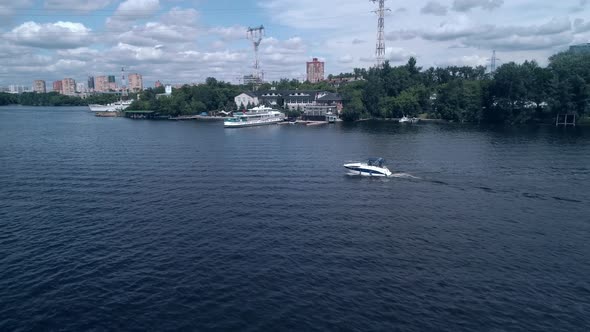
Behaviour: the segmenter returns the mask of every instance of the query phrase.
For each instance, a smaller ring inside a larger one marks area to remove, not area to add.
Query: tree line
[[[422,68],[417,66],[416,59],[412,58],[404,65],[395,67],[386,62],[382,68],[356,69],[351,73],[342,73],[331,78],[358,78],[335,89],[328,82],[312,83],[286,79],[264,84],[258,89],[267,90],[273,87],[279,90],[320,90],[340,93],[344,100],[343,120],[352,121],[365,118],[398,118],[404,116],[416,116],[460,122],[483,123],[502,123],[517,124],[553,121],[557,113],[575,113],[580,116],[587,115],[590,95],[590,54],[579,54],[564,52],[551,56],[548,67],[541,67],[534,61],[526,61],[521,64],[512,62],[502,65],[493,73],[487,73],[485,67],[453,66],[445,68]],[[254,88],[247,85],[234,85],[208,77],[205,84],[194,86],[186,86],[174,90],[171,96],[157,98],[159,94],[163,94],[164,88],[146,89],[129,109],[142,110],[153,110],[164,115],[180,115],[222,110],[230,111],[239,108],[234,103],[234,96]]]
[[[367,71],[355,70],[356,75],[360,74],[364,79],[344,86],[339,91],[346,100],[343,115],[344,120],[355,120],[368,117],[379,118],[395,118],[405,116],[417,116],[461,122],[484,123],[504,123],[517,124],[554,121],[556,115],[560,113],[574,113],[581,117],[588,114],[590,92],[590,54],[577,54],[570,52],[564,52],[551,56],[548,67],[541,67],[534,61],[526,61],[521,64],[510,62],[499,67],[495,73],[486,73],[486,67],[465,67],[429,68],[425,70],[417,66],[416,61],[413,57],[403,66],[392,67],[388,62],[381,68],[372,68]]]
[[[42,93],[27,92],[19,94],[0,93],[0,105],[46,106],[85,106],[91,104],[105,104],[112,103],[120,99],[120,96],[112,94],[102,94],[90,95],[85,98],[63,95],[56,92]]]

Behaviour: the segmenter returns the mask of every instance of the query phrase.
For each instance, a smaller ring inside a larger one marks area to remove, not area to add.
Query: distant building
[[[257,77],[253,75],[246,75],[244,76],[243,77],[243,84],[247,85],[254,84],[261,84],[263,83],[263,79],[259,77]]]
[[[155,82],[155,88],[158,88],[162,86],[162,84],[159,80]]]
[[[66,78],[62,80],[62,94],[67,95],[75,95],[76,93],[76,83],[74,79],[70,78]]]
[[[46,93],[46,82],[43,80],[35,80],[33,84],[33,91],[37,93]]]
[[[63,92],[63,88],[62,81],[60,80],[58,81],[54,81],[53,84],[53,91],[62,94]]]
[[[324,71],[325,63],[318,60],[318,58],[313,58],[313,62],[307,62],[307,80],[311,83],[316,83],[324,80]]]
[[[356,77],[352,76],[350,77],[339,77],[328,79],[328,84],[333,87],[337,88],[343,85],[353,82],[365,80],[361,77]]]
[[[171,97],[172,95],[172,85],[166,85],[165,88],[165,93],[161,94],[157,94],[156,97],[158,99],[162,97]]]
[[[108,86],[107,90],[110,91],[116,91],[117,89],[116,77],[113,75],[109,75],[108,78]]]
[[[584,44],[574,45],[570,46],[570,47],[569,51],[573,53],[578,54],[590,53],[590,43],[586,43]]]
[[[93,76],[89,76],[88,78],[88,82],[87,87],[88,87],[88,91],[95,91],[95,81]]]
[[[8,89],[8,92],[12,94],[19,94],[25,92],[29,92],[29,91],[25,86],[21,85],[10,85]]]
[[[78,82],[80,83],[76,83],[76,92],[80,93],[84,93],[87,92],[86,89],[85,83],[83,82]]]
[[[143,90],[143,84],[142,75],[135,73],[136,74],[131,74],[128,76],[129,86],[129,90],[132,92],[139,92]]]
[[[96,92],[107,92],[109,89],[108,83],[109,84],[107,76],[98,76],[94,78],[94,82],[95,88],[94,88]]]
[[[248,107],[248,105],[258,106],[259,104],[259,100],[257,94],[253,92],[244,92],[234,98],[234,101],[240,110],[241,109]]]

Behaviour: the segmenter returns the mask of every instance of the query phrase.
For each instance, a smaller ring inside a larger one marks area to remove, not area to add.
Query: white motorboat
[[[236,128],[258,126],[264,125],[275,124],[284,121],[285,117],[284,114],[273,109],[268,107],[261,106],[250,109],[246,112],[239,114],[234,114],[234,117],[231,118],[224,121],[224,128]]]
[[[388,177],[392,175],[392,172],[384,165],[386,161],[382,158],[371,158],[365,163],[360,162],[345,164],[344,167],[350,172],[347,174],[354,175],[366,176],[377,177]]]
[[[120,101],[113,103],[112,103],[105,105],[94,104],[90,104],[89,107],[92,112],[113,112],[122,111],[129,107],[133,101],[134,100],[128,100],[124,101]]]
[[[410,118],[406,116],[403,116],[399,121],[399,123],[410,123],[415,124],[413,123],[418,123],[420,119],[415,117]]]

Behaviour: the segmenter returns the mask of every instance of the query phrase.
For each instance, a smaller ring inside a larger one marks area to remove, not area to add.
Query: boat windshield
[[[382,166],[385,164],[385,160],[382,158],[371,158],[367,160],[367,165],[372,166],[384,167]]]

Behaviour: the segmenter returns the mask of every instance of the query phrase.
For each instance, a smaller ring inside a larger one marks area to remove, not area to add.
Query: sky
[[[30,86],[35,78],[50,82],[68,77],[84,82],[88,77],[109,74],[120,75],[121,67],[125,67],[127,73],[143,74],[145,86],[151,86],[156,80],[171,84],[204,82],[207,77],[237,83],[242,75],[251,74],[255,54],[246,34],[247,27],[265,25],[265,35],[260,46],[260,60],[266,81],[284,78],[305,80],[305,63],[316,57],[326,62],[326,75],[351,72],[353,68],[367,68],[374,65],[377,30],[376,4],[368,0],[91,0],[0,0],[0,86],[19,84]],[[500,64],[514,61],[535,60],[545,66],[550,56],[575,44],[590,42],[590,0],[416,0],[412,1],[386,0],[389,10],[385,18],[386,58],[394,65],[402,64],[414,55],[420,67],[459,65],[488,65],[493,50],[497,51]]]

